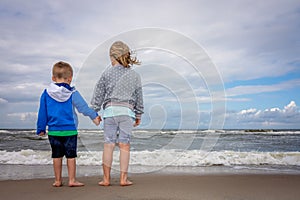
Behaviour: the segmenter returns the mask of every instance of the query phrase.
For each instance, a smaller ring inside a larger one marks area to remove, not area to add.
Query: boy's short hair
[[[65,79],[69,78],[73,76],[73,70],[70,64],[67,63],[62,61],[60,61],[56,63],[53,66],[52,73],[53,77],[55,77],[61,79],[61,78]]]

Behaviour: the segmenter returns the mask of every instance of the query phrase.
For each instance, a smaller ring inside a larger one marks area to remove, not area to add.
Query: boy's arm
[[[46,100],[46,96],[45,91],[44,91],[40,98],[40,104],[38,113],[37,126],[36,134],[41,136],[45,135],[46,131],[47,121],[47,115]]]
[[[98,116],[97,112],[88,106],[88,105],[84,99],[80,94],[78,91],[75,91],[72,96],[73,104],[76,108],[78,112],[83,114],[84,116],[88,116],[91,120],[95,120]]]

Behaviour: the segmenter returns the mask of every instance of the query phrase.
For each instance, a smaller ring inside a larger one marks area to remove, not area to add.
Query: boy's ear
[[[67,80],[70,85],[72,81],[72,77],[69,77]]]
[[[56,77],[52,76],[52,81],[55,82],[56,82]]]

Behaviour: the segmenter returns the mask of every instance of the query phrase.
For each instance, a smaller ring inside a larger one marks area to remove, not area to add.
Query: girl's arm
[[[141,119],[141,115],[144,113],[143,96],[142,86],[140,77],[138,77],[137,80],[137,89],[136,89],[134,94],[135,100],[135,102],[134,111],[136,115],[136,119]]]
[[[91,101],[91,105],[94,110],[98,112],[101,110],[101,107],[104,101],[105,97],[105,80],[104,76],[101,76],[101,77],[97,83],[95,87],[93,96]]]

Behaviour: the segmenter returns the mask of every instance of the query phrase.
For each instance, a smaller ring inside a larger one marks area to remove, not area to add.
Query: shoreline
[[[78,180],[86,184],[84,187],[74,188],[67,187],[67,178],[63,179],[65,186],[59,188],[55,188],[51,186],[53,182],[53,178],[22,180],[8,180],[0,181],[0,186],[1,198],[8,200],[17,199],[29,200],[42,198],[48,200],[60,198],[67,199],[112,199],[123,200],[132,199],[130,200],[145,199],[155,200],[161,199],[168,200],[166,199],[174,200],[178,199],[183,200],[241,200],[239,199],[248,200],[258,200],[262,199],[267,200],[290,200],[297,199],[300,195],[299,184],[300,186],[300,175],[288,175],[252,174],[248,175],[238,174],[193,175],[189,174],[135,174],[130,176],[130,180],[134,181],[134,185],[126,187],[119,186],[117,176],[113,177],[111,182],[112,186],[107,187],[103,187],[96,185],[100,180],[100,176],[78,177]]]
[[[142,175],[174,175],[172,174],[181,175],[195,176],[218,175],[296,175],[296,176],[300,175],[300,166],[278,166],[274,165],[246,166],[213,166],[181,167],[175,167],[167,166],[161,167],[139,166],[129,165],[129,175],[137,176]],[[19,180],[42,179],[53,178],[53,165],[28,165],[6,164],[0,164],[0,181],[11,180]],[[102,176],[102,167],[98,165],[87,166],[77,165],[77,171],[76,175],[78,178],[85,177]],[[119,175],[119,165],[113,165],[111,173],[112,177]],[[62,176],[67,178],[67,166],[63,164]]]

